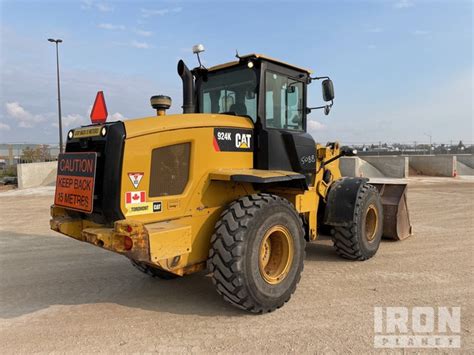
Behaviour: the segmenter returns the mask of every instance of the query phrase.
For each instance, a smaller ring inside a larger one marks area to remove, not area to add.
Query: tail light
[[[133,240],[128,236],[124,236],[124,249],[127,250],[131,250],[133,246]]]

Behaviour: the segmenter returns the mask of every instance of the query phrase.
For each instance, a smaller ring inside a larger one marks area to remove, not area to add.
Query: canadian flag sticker
[[[126,204],[131,204],[142,203],[146,202],[146,196],[145,191],[138,191],[136,192],[126,192],[125,196]]]
[[[128,173],[128,175],[135,189],[137,189],[144,174],[143,172],[130,172],[132,173]]]

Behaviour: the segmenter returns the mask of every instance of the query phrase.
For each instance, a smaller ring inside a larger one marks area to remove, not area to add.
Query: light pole
[[[424,135],[428,136],[430,141],[428,142],[430,142],[429,145],[430,143],[429,149],[429,153],[431,156],[432,148],[432,135],[430,134],[424,133]]]
[[[59,63],[59,59],[58,44],[63,42],[62,41],[61,39],[55,39],[49,38],[48,41],[56,44],[56,48],[57,70],[57,82],[58,104],[58,108],[59,130],[59,143],[60,153],[63,153],[63,144],[62,123],[61,106],[60,85]]]

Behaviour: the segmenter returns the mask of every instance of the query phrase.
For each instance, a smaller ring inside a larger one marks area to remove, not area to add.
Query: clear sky
[[[61,38],[60,57],[64,130],[89,122],[88,112],[98,90],[104,91],[111,119],[133,118],[153,115],[148,98],[155,94],[167,94],[173,98],[172,112],[181,112],[181,82],[176,73],[176,63],[181,57],[192,67],[198,64],[190,51],[193,44],[203,43],[206,48],[203,58],[207,66],[233,60],[237,48],[240,54],[261,53],[301,66],[311,68],[318,75],[330,75],[335,84],[336,100],[331,114],[325,117],[321,111],[314,111],[310,116],[310,130],[317,141],[339,140],[346,143],[371,142],[427,142],[431,134],[434,142],[473,141],[473,2],[457,0],[444,1],[400,0],[374,1],[170,1],[1,1],[0,55],[1,59],[0,125],[0,142],[30,142],[57,143],[57,110],[55,54],[54,45],[46,41],[48,37]],[[310,86],[309,101],[312,106],[321,104],[321,89],[316,81]]]

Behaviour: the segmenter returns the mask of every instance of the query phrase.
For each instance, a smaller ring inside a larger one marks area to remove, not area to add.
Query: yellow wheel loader
[[[236,61],[208,68],[201,65],[190,71],[183,61],[178,62],[178,72],[183,84],[183,114],[166,115],[166,111],[172,104],[168,96],[152,96],[151,103],[158,115],[133,120],[106,122],[107,113],[102,92],[97,96],[91,116],[93,124],[69,131],[65,153],[59,156],[55,200],[51,210],[51,229],[68,236],[126,256],[138,270],[161,279],[172,279],[203,270],[210,272],[218,293],[231,304],[251,312],[260,313],[273,311],[289,300],[300,279],[304,261],[306,243],[316,240],[323,231],[330,231],[336,253],[350,260],[367,260],[377,253],[382,236],[401,240],[410,234],[405,184],[375,184],[364,178],[341,177],[338,158],[353,153],[341,150],[337,142],[319,145],[307,131],[307,116],[312,108],[307,107],[308,85],[315,80],[322,80],[323,99],[328,103],[320,107],[328,114],[334,99],[333,82],[327,77],[311,77],[311,71],[261,55],[238,56]],[[202,47],[197,47],[198,58]]]

